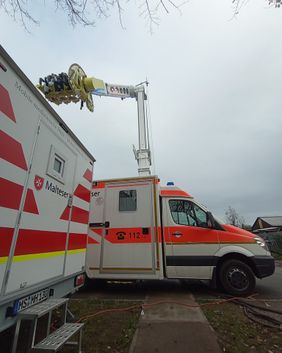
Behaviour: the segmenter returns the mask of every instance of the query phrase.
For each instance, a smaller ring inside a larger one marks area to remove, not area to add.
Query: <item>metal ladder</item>
[[[47,351],[52,352],[56,352],[66,344],[74,345],[74,344],[78,346],[78,353],[82,353],[81,347],[82,341],[82,329],[85,324],[79,323],[66,323],[68,299],[64,298],[59,299],[49,299],[45,301],[24,310],[18,314],[18,319],[15,332],[12,350],[12,353],[16,353],[17,345],[22,320],[32,320],[32,332],[30,348],[32,352],[42,352]],[[46,336],[41,342],[35,344],[35,340],[38,321],[43,315],[48,315],[48,320]],[[52,316],[52,312],[61,307],[63,307],[63,325],[50,334]],[[69,342],[70,338],[77,334],[79,334],[77,342]]]

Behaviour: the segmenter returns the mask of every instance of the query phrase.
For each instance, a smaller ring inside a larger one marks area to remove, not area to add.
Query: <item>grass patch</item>
[[[264,327],[251,321],[245,316],[241,307],[232,303],[223,303],[225,304],[210,306],[203,306],[202,309],[207,318],[217,335],[218,341],[223,351],[229,353],[248,353],[252,352],[261,353],[280,353],[282,345],[282,332]],[[198,302],[203,303],[206,301],[204,300],[198,300]]]
[[[83,342],[82,347],[84,353],[127,353],[139,320],[140,310],[137,310],[131,311],[109,312],[91,318],[86,321],[83,331]],[[76,317],[77,319],[83,316],[93,314],[103,310],[115,308],[124,308],[141,303],[122,301],[105,301],[90,299],[71,299],[69,303],[69,307],[71,311]]]

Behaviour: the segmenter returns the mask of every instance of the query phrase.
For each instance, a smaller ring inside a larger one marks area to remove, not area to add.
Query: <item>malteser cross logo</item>
[[[41,190],[43,188],[44,180],[45,179],[37,175],[35,175],[34,181],[34,185],[37,191],[38,189],[38,191]]]

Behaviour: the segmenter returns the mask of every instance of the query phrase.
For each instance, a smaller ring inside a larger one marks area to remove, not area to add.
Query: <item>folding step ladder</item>
[[[17,345],[22,320],[28,320],[32,321],[31,344],[30,348],[32,352],[56,352],[66,344],[77,345],[78,347],[78,353],[82,353],[81,349],[82,337],[82,329],[85,324],[77,323],[66,323],[68,299],[64,298],[58,299],[49,299],[45,301],[24,310],[18,314],[18,319],[15,332],[12,350],[12,353],[16,353]],[[37,328],[38,320],[45,315],[48,315],[48,319],[46,337],[40,342],[35,344],[35,340]],[[54,310],[61,308],[63,308],[63,325],[55,331],[51,333],[50,332],[52,320],[52,314]],[[69,342],[70,339],[78,333],[78,342]]]

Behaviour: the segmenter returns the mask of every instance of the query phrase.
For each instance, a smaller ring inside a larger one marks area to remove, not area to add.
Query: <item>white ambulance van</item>
[[[91,195],[90,222],[87,253],[86,258],[86,274],[91,279],[126,280],[171,278],[180,279],[197,279],[215,281],[221,284],[225,291],[233,295],[247,295],[255,289],[256,277],[261,278],[272,275],[274,271],[274,261],[263,239],[247,231],[230,225],[224,224],[213,216],[209,211],[186,192],[173,186],[165,187],[160,187],[158,176],[150,176],[118,180],[107,180],[94,182]]]
[[[19,312],[50,297],[59,298],[73,291],[83,284],[84,276],[92,173],[94,158],[85,148],[0,45],[0,331],[14,324]]]

